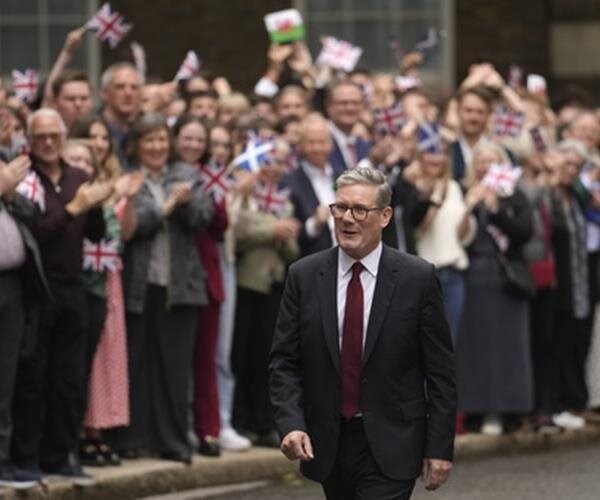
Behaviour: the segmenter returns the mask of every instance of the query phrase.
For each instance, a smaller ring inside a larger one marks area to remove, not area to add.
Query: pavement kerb
[[[191,466],[159,460],[147,459],[127,461],[120,467],[92,468],[87,470],[97,478],[96,484],[86,487],[77,487],[62,481],[52,482],[44,489],[38,488],[22,493],[0,488],[0,500],[75,500],[125,500],[201,487],[252,481],[277,477],[297,470],[297,465],[284,458],[277,449],[255,448],[245,453],[225,453],[219,460],[196,456]],[[587,444],[600,441],[600,426],[589,426],[582,430],[565,432],[557,435],[545,436],[528,432],[518,432],[513,434],[494,437],[471,434],[457,437],[455,458],[458,462],[487,455],[543,451],[558,447]]]

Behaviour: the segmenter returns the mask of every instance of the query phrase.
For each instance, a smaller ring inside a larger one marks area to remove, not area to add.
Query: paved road
[[[451,479],[441,491],[434,493],[428,492],[418,485],[412,500],[596,500],[600,499],[600,445],[591,446],[525,455],[517,455],[497,457],[487,457],[461,462],[456,466]],[[236,500],[318,500],[323,498],[319,487],[295,477],[288,477],[276,482],[249,484],[247,491],[213,490],[198,490],[177,494],[177,500],[197,500],[208,498]]]

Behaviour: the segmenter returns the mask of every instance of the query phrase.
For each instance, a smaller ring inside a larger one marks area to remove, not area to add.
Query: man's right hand
[[[312,446],[310,438],[307,433],[300,431],[290,431],[283,439],[281,443],[281,450],[286,457],[290,460],[296,460],[309,461],[314,458]]]

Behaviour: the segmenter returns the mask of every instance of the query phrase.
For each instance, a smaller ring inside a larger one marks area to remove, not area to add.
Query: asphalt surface
[[[459,462],[456,466],[448,483],[440,491],[428,493],[419,483],[411,500],[505,500],[600,500],[600,444],[575,448],[565,448],[532,454],[518,454],[495,457],[487,457]],[[152,497],[158,499],[197,500],[208,498],[235,500],[315,500],[324,498],[318,485],[291,475],[274,482],[247,484],[245,491],[234,491],[225,486],[219,490],[203,489],[179,493],[175,496]]]

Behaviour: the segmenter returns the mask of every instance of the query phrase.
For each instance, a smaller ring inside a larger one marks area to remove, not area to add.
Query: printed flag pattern
[[[442,138],[439,131],[439,126],[434,123],[424,122],[419,125],[418,134],[418,140],[417,149],[422,152],[433,153],[438,153],[442,152]]]
[[[41,211],[45,213],[45,191],[40,179],[36,172],[31,169],[24,179],[17,185],[16,190],[17,192],[39,206]]]
[[[525,121],[525,117],[523,113],[511,109],[505,106],[500,106],[495,110],[494,126],[493,126],[495,135],[501,137],[507,137],[505,136],[515,137],[519,135],[523,127]]]
[[[195,51],[191,50],[187,52],[186,56],[181,65],[175,77],[175,81],[187,80],[191,78],[197,74],[200,68],[200,60],[197,55]]]
[[[346,41],[330,36],[325,38],[322,50],[317,59],[317,64],[328,66],[333,69],[349,72],[353,70],[362,54],[363,49]]]
[[[268,142],[263,142],[259,139],[255,138],[251,138],[242,153],[234,159],[234,165],[251,172],[257,172],[263,164],[267,163],[270,158],[270,154],[274,147],[272,143]]]
[[[203,191],[213,197],[214,201],[217,203],[221,203],[227,194],[232,188],[234,183],[234,179],[228,170],[227,166],[212,162],[208,164],[201,166],[199,171],[201,179],[201,183]]]
[[[500,164],[492,164],[488,170],[482,181],[483,185],[487,186],[501,196],[510,196],[514,193],[516,185],[522,174],[522,169],[519,167],[513,167],[512,165]]]
[[[32,69],[26,69],[25,71],[13,70],[12,73],[12,86],[16,96],[19,99],[26,102],[32,102],[35,98],[37,94],[39,81],[38,78],[38,73]]]
[[[406,122],[406,116],[400,103],[396,102],[391,106],[387,108],[377,109],[374,110],[374,125],[376,130],[382,135],[394,135],[400,131]]]
[[[88,22],[85,27],[90,30],[95,32],[98,38],[102,41],[108,42],[109,46],[114,49],[125,36],[132,29],[132,24],[126,23],[123,16],[116,11],[113,11],[109,3],[104,3],[100,9]]]
[[[257,200],[260,210],[266,213],[270,213],[279,216],[284,210],[289,198],[290,193],[288,189],[278,189],[277,185],[273,183],[261,183],[256,186],[254,194],[255,199]]]
[[[122,268],[122,264],[119,249],[119,240],[106,240],[104,239],[97,243],[94,243],[84,238],[83,259],[83,270],[98,272],[117,271]]]

